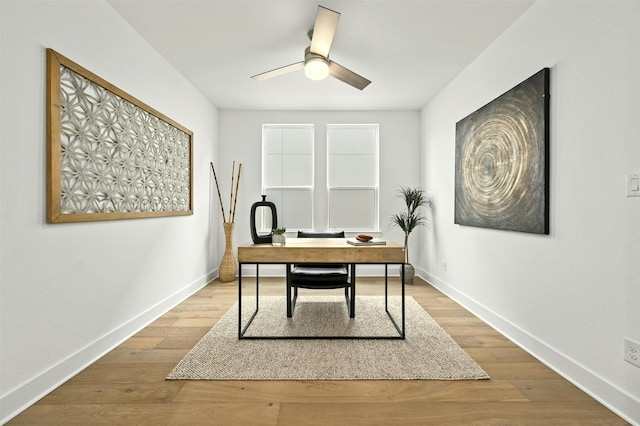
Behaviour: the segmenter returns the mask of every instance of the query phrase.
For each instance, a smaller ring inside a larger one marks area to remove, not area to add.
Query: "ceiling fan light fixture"
[[[326,78],[329,74],[329,67],[328,63],[324,58],[320,57],[313,57],[305,60],[304,70],[306,77],[312,80],[322,80]]]
[[[341,81],[359,90],[366,88],[371,81],[329,59],[329,51],[332,44],[340,13],[318,5],[314,27],[307,33],[311,43],[305,50],[304,60],[259,74],[252,76],[251,79],[264,80],[304,68],[305,76],[312,80],[322,80],[329,76]]]

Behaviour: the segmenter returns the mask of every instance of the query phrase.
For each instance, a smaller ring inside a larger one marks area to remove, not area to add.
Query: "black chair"
[[[349,272],[349,265],[345,264],[311,263],[305,263],[301,264],[293,264],[293,270],[291,264],[287,264],[287,316],[292,318],[296,302],[299,288],[319,290],[344,288],[345,296],[350,318],[355,318],[355,280],[350,279],[354,271],[355,265],[351,265],[351,275]],[[344,231],[331,233],[318,233],[298,231],[298,238],[345,238]]]

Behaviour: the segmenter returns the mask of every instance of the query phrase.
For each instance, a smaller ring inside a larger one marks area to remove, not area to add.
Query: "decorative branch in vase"
[[[235,161],[233,161],[232,169],[229,214],[229,221],[227,221],[219,185],[213,162],[210,163],[215,182],[221,209],[225,236],[225,251],[219,269],[219,278],[221,282],[229,282],[234,280],[237,272],[237,264],[233,249],[233,235],[235,223],[235,217],[242,163],[239,163],[236,178]]]
[[[432,203],[421,188],[414,188],[401,186],[397,194],[397,198],[401,198],[405,204],[405,209],[391,217],[391,225],[400,227],[404,233],[405,263],[404,267],[406,283],[412,283],[415,272],[413,265],[409,261],[408,239],[411,233],[416,227],[424,225],[427,221],[419,209],[422,207],[431,207]]]

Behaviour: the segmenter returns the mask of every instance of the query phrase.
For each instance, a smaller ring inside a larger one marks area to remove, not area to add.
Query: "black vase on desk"
[[[262,195],[262,200],[253,204],[251,208],[250,219],[251,234],[253,242],[256,244],[265,243],[272,243],[272,237],[271,230],[277,228],[277,211],[274,203],[266,200],[266,195]],[[261,224],[262,224],[261,229],[268,229],[268,233],[259,233],[256,227],[256,221]],[[270,227],[263,226],[269,223],[269,217],[270,219]]]

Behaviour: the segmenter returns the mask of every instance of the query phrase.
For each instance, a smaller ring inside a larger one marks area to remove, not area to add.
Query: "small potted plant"
[[[409,261],[408,240],[411,233],[416,227],[425,224],[425,218],[419,210],[422,207],[431,207],[431,200],[427,197],[422,189],[406,187],[401,186],[397,194],[397,198],[401,198],[405,203],[405,209],[391,217],[391,225],[400,227],[404,233],[405,262],[404,266],[405,278],[405,283],[412,284],[415,273],[415,269]]]
[[[273,229],[272,230],[272,245],[275,246],[282,246],[286,244],[286,228],[275,228]]]

